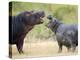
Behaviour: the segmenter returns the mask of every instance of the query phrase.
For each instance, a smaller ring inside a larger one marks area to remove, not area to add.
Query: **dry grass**
[[[58,53],[58,46],[56,41],[46,41],[48,40],[44,41],[32,42],[25,42],[23,48],[24,52],[25,53],[20,55],[17,50],[15,45],[12,46],[12,57],[15,58],[20,58],[33,57],[41,57],[54,56],[58,56],[71,55],[77,55],[78,51],[76,51],[79,49],[76,49],[76,50],[73,54],[73,52],[68,52],[66,48],[66,47],[63,46],[63,50],[62,53]]]

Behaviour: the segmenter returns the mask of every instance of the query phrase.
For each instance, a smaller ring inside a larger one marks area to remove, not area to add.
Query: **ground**
[[[77,52],[78,48],[76,50],[73,54],[73,52],[68,52],[65,46],[63,46],[63,51],[60,53],[58,53],[58,45],[56,41],[49,41],[51,40],[47,41],[43,40],[44,41],[32,42],[25,42],[23,48],[24,52],[25,53],[20,55],[17,50],[15,45],[12,46],[12,55],[13,53],[12,57],[13,59],[18,58],[25,58],[38,57],[46,57],[53,56],[51,57],[58,56],[64,56],[67,55],[65,56],[72,55],[77,55],[78,51]]]

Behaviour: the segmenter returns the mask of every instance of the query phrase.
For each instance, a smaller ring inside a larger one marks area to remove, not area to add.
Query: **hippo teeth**
[[[42,17],[39,18],[42,19]]]
[[[44,22],[42,17],[40,17],[42,23],[43,22]]]

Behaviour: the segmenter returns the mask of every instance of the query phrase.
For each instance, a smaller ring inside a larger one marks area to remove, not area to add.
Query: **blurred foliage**
[[[9,8],[9,13],[12,13],[12,15],[16,15],[21,12],[23,11],[27,11],[36,10],[34,11],[40,10],[44,10],[46,14],[46,16],[51,15],[49,14],[54,15],[52,16],[60,20],[61,22],[69,24],[73,23],[77,24],[78,22],[78,18],[77,20],[78,16],[77,17],[78,13],[78,9],[77,5],[70,5],[56,4],[52,4],[38,3],[24,2],[12,2],[12,5],[9,6],[10,10]],[[55,33],[52,33],[52,31],[46,27],[45,26],[48,22],[48,20],[45,16],[44,20],[45,22],[44,23],[40,25],[36,25],[34,29],[28,34],[28,37],[32,36],[30,37],[33,38],[31,37],[41,38],[46,38],[50,36],[53,36],[51,35]]]

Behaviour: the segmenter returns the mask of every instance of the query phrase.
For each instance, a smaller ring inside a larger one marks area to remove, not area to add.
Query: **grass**
[[[13,0],[11,8],[12,7],[11,11],[10,9],[10,14],[12,11],[12,15],[16,15],[23,11],[29,11],[33,10],[36,11],[43,10],[44,11],[46,16],[45,15],[44,22],[44,23],[40,25],[36,25],[32,31],[28,34],[28,37],[32,38],[33,37],[43,39],[41,38],[46,38],[52,35],[53,33],[52,34],[51,30],[47,29],[48,28],[44,26],[48,23],[49,20],[46,18],[48,15],[53,15],[53,17],[57,17],[58,20],[60,17],[61,21],[62,22],[68,24],[77,24],[78,23],[77,14],[78,14],[77,11],[78,13],[77,5],[70,5],[56,4],[49,4],[43,3],[45,4],[41,3],[37,3],[25,2],[15,2],[17,1],[14,2]]]

